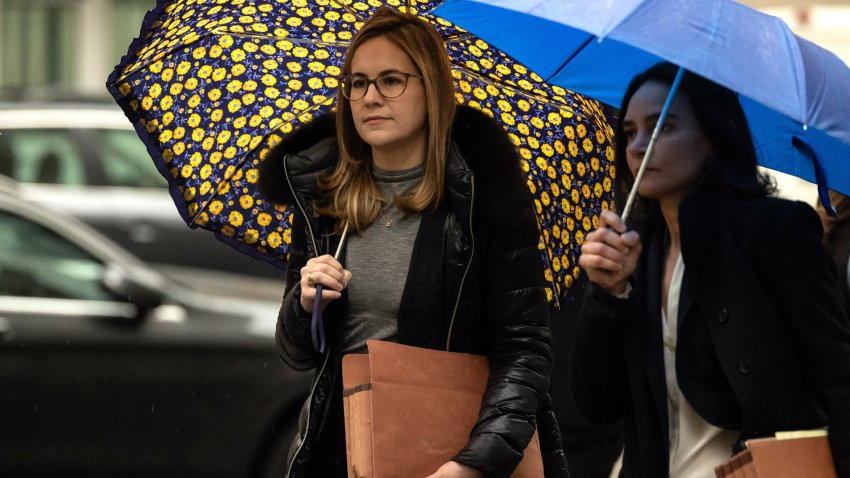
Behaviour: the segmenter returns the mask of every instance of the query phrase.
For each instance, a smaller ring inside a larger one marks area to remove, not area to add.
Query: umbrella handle
[[[326,346],[326,340],[321,308],[321,302],[323,287],[320,283],[315,286],[315,295],[311,319],[311,338],[314,351],[318,353],[324,353]],[[346,239],[349,227],[348,221],[346,221],[334,258],[338,259],[344,243]]]
[[[324,325],[320,306],[323,286],[319,283],[316,287],[316,291],[312,313],[311,322],[311,338],[314,351],[318,353],[324,353],[326,345]]]

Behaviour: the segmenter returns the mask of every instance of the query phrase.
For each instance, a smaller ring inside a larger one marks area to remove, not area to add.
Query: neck
[[[381,147],[372,147],[372,160],[375,165],[383,170],[392,171],[404,170],[413,168],[425,162],[425,138],[423,137],[414,142],[402,145],[396,145]]]
[[[669,200],[667,201],[661,201],[660,206],[661,212],[666,224],[670,238],[671,243],[678,251],[680,244],[680,230],[678,218],[679,212],[679,206],[682,201],[676,200]]]

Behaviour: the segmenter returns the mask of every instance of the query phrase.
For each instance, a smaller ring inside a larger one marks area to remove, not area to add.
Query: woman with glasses
[[[295,369],[316,369],[315,381],[304,408],[300,428],[289,454],[288,477],[346,477],[344,426],[341,393],[341,359],[344,354],[365,352],[368,338],[434,349],[487,355],[492,370],[477,422],[470,432],[468,443],[430,477],[508,477],[519,462],[537,426],[548,477],[566,472],[556,422],[548,402],[549,376],[552,357],[543,269],[537,248],[538,233],[530,195],[522,179],[515,150],[498,124],[478,111],[456,105],[447,53],[437,32],[421,19],[389,9],[379,9],[355,36],[345,58],[335,116],[319,118],[287,137],[264,162],[261,169],[262,191],[274,203],[296,205],[286,290],[278,321],[277,340],[284,360]],[[320,305],[327,334],[327,350],[318,353],[311,338],[311,315],[318,285],[324,288]]]

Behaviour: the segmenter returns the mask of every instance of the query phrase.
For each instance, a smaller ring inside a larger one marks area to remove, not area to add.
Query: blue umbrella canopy
[[[632,76],[665,59],[738,92],[752,130],[761,165],[817,183],[825,196],[826,187],[850,194],[850,115],[850,69],[834,54],[793,34],[784,22],[731,0],[613,0],[590,3],[578,0],[548,2],[529,0],[448,0],[434,12],[475,33],[538,72],[547,81],[617,106]]]
[[[411,1],[409,8],[398,1],[299,0],[206,2],[194,0],[159,0],[156,7],[145,16],[140,35],[108,79],[107,88],[132,122],[163,176],[167,178],[178,211],[190,227],[203,227],[241,251],[284,268],[289,248],[293,208],[271,205],[258,194],[258,165],[291,131],[334,108],[344,54],[356,31],[375,9],[384,5],[408,9],[436,27],[444,39],[453,67],[457,101],[479,109],[499,120],[518,149],[538,215],[541,234],[539,247],[546,266],[549,300],[559,306],[581,276],[576,259],[585,234],[597,226],[599,211],[611,206],[613,135],[607,116],[611,111],[597,101],[546,83],[541,77],[497,48],[430,12],[438,2]]]

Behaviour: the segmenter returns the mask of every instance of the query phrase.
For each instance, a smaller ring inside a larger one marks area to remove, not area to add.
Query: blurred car
[[[281,477],[286,453],[310,380],[309,373],[291,371],[279,358],[273,338],[278,302],[215,298],[180,287],[83,223],[18,198],[14,186],[0,184],[0,476],[11,477],[79,476],[164,477]]]
[[[212,279],[209,274],[193,273],[209,269],[276,280],[273,292],[277,298],[283,287],[284,272],[266,262],[249,257],[215,238],[212,232],[191,228],[183,222],[168,192],[166,181],[156,168],[144,145],[121,110],[113,103],[89,101],[39,101],[0,101],[0,173],[21,183],[20,194],[29,200],[57,209],[81,219],[123,246],[138,257],[185,283],[197,283]]]

